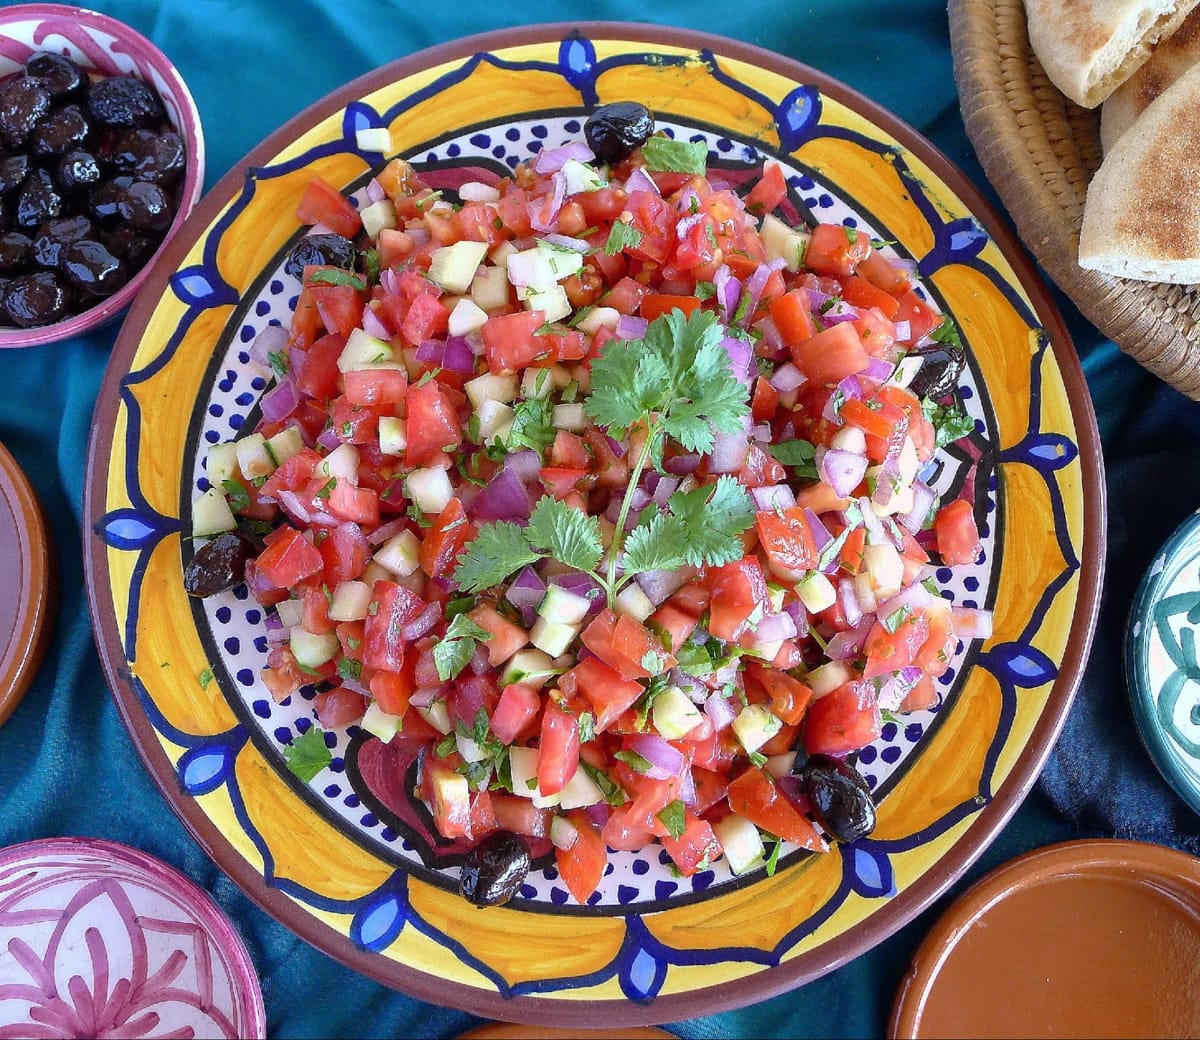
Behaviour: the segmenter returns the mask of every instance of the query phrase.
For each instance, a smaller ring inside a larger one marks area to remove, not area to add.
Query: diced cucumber
[[[385,743],[389,742],[401,731],[403,723],[402,717],[389,714],[380,709],[377,703],[371,702],[358,725],[365,731],[372,734]]]
[[[911,382],[924,363],[924,356],[920,354],[910,354],[900,360],[895,369],[885,382],[902,387],[907,387]]]
[[[565,651],[578,634],[580,626],[550,622],[543,617],[539,617],[535,623],[530,634],[530,642],[537,648],[543,651],[552,657],[557,657]]]
[[[334,591],[328,610],[328,616],[335,621],[346,621],[361,620],[367,616],[369,603],[372,595],[372,587],[361,581],[347,580],[338,585]]]
[[[553,406],[553,424],[556,429],[574,432],[583,432],[587,427],[587,420],[582,403],[572,402]]]
[[[419,566],[420,539],[411,531],[406,530],[398,533],[383,543],[375,552],[374,561],[394,575],[405,576],[412,574]]]
[[[282,465],[286,461],[303,451],[305,446],[303,437],[298,427],[290,426],[281,430],[266,441],[266,447],[276,466]]]
[[[713,829],[722,847],[731,872],[740,875],[763,864],[765,851],[758,828],[747,818],[731,813],[713,824]]]
[[[312,633],[298,625],[290,630],[290,649],[298,664],[303,668],[314,671],[332,659],[341,647],[336,633]]]
[[[476,411],[487,401],[492,401],[509,404],[516,398],[518,381],[515,374],[498,375],[486,372],[464,383],[464,390]]]
[[[874,544],[867,544],[863,550],[863,572],[869,575],[870,584],[877,602],[881,602],[898,594],[902,587],[904,575],[904,564],[897,549],[890,542],[881,542]]]
[[[755,752],[781,729],[784,723],[764,705],[754,703],[745,705],[730,725],[743,748],[749,753]]]
[[[448,320],[448,334],[455,336],[464,336],[481,328],[488,321],[488,315],[471,297],[460,297],[454,305]]]
[[[431,255],[427,278],[448,292],[455,293],[466,293],[471,287],[476,274],[487,253],[487,243],[467,240],[463,240],[434,250]]]
[[[839,660],[831,660],[810,671],[805,678],[806,684],[812,689],[814,698],[822,697],[848,682],[855,676],[853,670],[848,662]]]
[[[216,487],[210,487],[193,502],[192,511],[192,535],[198,538],[207,538],[236,528],[237,523],[223,491]]]
[[[299,599],[286,599],[276,605],[276,610],[279,621],[285,628],[290,629],[301,625],[303,618],[303,601]]]
[[[395,581],[396,575],[372,559],[358,579],[373,588],[376,581],[382,580],[391,581]]]
[[[667,740],[679,739],[699,725],[705,717],[693,701],[677,686],[672,685],[666,687],[654,697],[651,710],[654,724],[660,735]]]
[[[763,220],[760,232],[767,261],[782,260],[789,271],[795,273],[801,270],[811,234],[806,230],[793,229],[788,224],[771,214],[767,214]]]
[[[406,420],[392,416],[381,416],[378,421],[378,429],[380,450],[382,454],[393,456],[401,456],[407,451],[407,433]]]
[[[385,362],[392,362],[396,360],[393,349],[389,343],[371,335],[360,328],[355,328],[351,333],[337,361],[337,368],[342,372],[373,369]]]
[[[523,649],[514,654],[503,668],[500,681],[501,687],[517,683],[524,683],[540,689],[551,677],[550,673],[554,667],[552,658],[543,651],[535,649]]]
[[[255,432],[237,441],[236,453],[239,467],[243,476],[250,481],[269,476],[276,467],[266,447],[266,441],[262,434]]]
[[[205,466],[206,474],[213,485],[219,486],[226,480],[233,478],[238,469],[237,454],[237,442],[230,441],[214,445],[207,451]]]
[[[544,319],[547,323],[558,321],[570,315],[572,308],[564,288],[560,285],[555,284],[547,287],[530,287],[526,289],[523,297],[524,305],[527,310],[538,310],[544,312]]]
[[[620,312],[611,307],[601,306],[596,306],[577,322],[576,327],[587,334],[592,335],[602,327],[615,328],[621,317]]]
[[[416,709],[423,719],[436,730],[443,735],[449,734],[453,727],[449,714],[445,697],[440,697],[426,707],[420,707]]]
[[[589,599],[551,583],[537,608],[538,615],[548,623],[570,626],[578,626],[586,616],[591,606]],[[554,657],[563,650],[555,651],[546,650]]]
[[[783,647],[784,640],[780,639],[771,641],[754,641],[747,649],[747,653],[766,661],[773,661]]]
[[[362,208],[359,213],[365,231],[369,238],[376,239],[382,230],[395,228],[398,224],[398,217],[395,205],[390,199],[385,198],[370,204]]]
[[[860,456],[866,454],[866,445],[865,434],[859,427],[847,425],[837,430],[831,439],[830,447],[839,450],[847,451]]]
[[[515,416],[514,407],[498,401],[484,400],[476,410],[479,422],[479,435],[482,443],[486,444],[496,439],[505,440],[512,429]]]
[[[631,581],[618,595],[615,601],[615,607],[617,611],[640,622],[645,621],[656,609],[654,604],[646,595],[639,585]]]
[[[576,771],[567,781],[559,794],[559,806],[566,810],[594,805],[604,800],[604,794],[585,769],[577,767]]]
[[[566,195],[599,190],[607,185],[607,181],[595,168],[574,158],[569,158],[563,164],[561,171],[566,181]]]
[[[392,141],[390,129],[386,127],[360,127],[355,134],[356,147],[361,151],[375,152],[387,156],[392,150]]]
[[[457,750],[465,762],[478,762],[486,760],[489,756],[488,752],[475,742],[473,738],[461,732],[456,730],[455,739]]]
[[[358,480],[358,476],[360,455],[357,446],[351,443],[341,443],[319,462],[317,468],[319,473],[325,477],[334,477],[356,485]]]
[[[809,612],[814,614],[826,609],[836,602],[836,589],[828,577],[819,571],[812,571],[796,584],[796,591],[801,601]]]
[[[433,467],[413,470],[404,481],[407,495],[423,513],[435,516],[444,509],[454,494],[453,488],[447,471],[440,468]]]
[[[783,611],[787,590],[782,586],[770,580],[767,584],[768,601],[770,605],[772,613],[777,614]]]
[[[573,847],[579,836],[578,830],[572,822],[562,815],[554,815],[551,820],[549,834],[552,844],[557,848],[566,851]]]
[[[776,755],[769,756],[763,768],[768,773],[777,779],[789,775],[795,762],[796,754],[795,750]]]
[[[531,799],[535,806],[544,808],[558,806],[561,793],[549,797],[541,794],[537,779],[538,750],[534,749],[514,746],[509,749],[510,772],[514,794]]]
[[[582,270],[584,262],[583,252],[549,242],[543,239],[537,242],[537,248],[548,254],[549,264],[556,281],[561,280]]]
[[[497,261],[500,266],[482,268],[475,276],[470,287],[471,299],[484,311],[493,311],[508,306],[510,299],[510,285],[505,267],[502,261]]]

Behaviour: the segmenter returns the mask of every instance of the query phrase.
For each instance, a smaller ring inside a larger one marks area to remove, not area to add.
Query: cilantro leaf
[[[361,291],[366,289],[367,285],[364,279],[353,272],[337,268],[315,270],[308,279],[309,284],[321,284],[343,286],[348,286]]]
[[[949,315],[944,315],[941,324],[930,332],[930,338],[936,342],[962,348],[961,336],[955,324]]]
[[[598,567],[604,552],[599,520],[564,502],[545,495],[534,507],[526,533],[529,545],[546,552],[574,569],[586,572],[593,571]],[[537,558],[534,554],[527,562]]]
[[[793,468],[795,476],[808,479],[817,479],[819,475],[814,461],[815,451],[815,445],[805,440],[794,440],[780,443],[770,446],[770,452],[781,464]]]
[[[444,682],[453,678],[466,667],[474,654],[477,643],[491,638],[491,634],[464,614],[458,614],[452,619],[443,637],[433,648],[433,658],[440,679]]]
[[[677,840],[682,837],[686,827],[686,810],[684,804],[681,800],[674,800],[666,805],[656,816],[666,827],[671,837]]]
[[[629,535],[625,543],[623,564],[626,575],[655,570],[674,570],[681,566],[687,558],[688,547],[686,526],[677,518],[659,511],[652,516],[648,523],[640,524]]]
[[[936,447],[941,448],[975,432],[975,421],[956,404],[941,405],[927,398],[921,401],[923,415],[934,426]]]
[[[718,566],[742,558],[745,549],[740,536],[755,521],[754,503],[747,491],[731,476],[723,475],[712,485],[704,485],[689,492],[673,496],[668,504],[672,513],[684,526],[686,550],[683,559],[694,566]]]
[[[506,445],[509,451],[524,447],[532,449],[540,454],[554,442],[557,432],[553,422],[553,407],[549,397],[541,398],[536,397],[516,402],[511,430],[508,435]]]
[[[221,482],[221,488],[225,492],[231,512],[237,513],[249,507],[250,503],[249,493],[246,489],[237,479],[227,478]]]
[[[679,140],[660,135],[656,135],[647,140],[642,147],[642,154],[648,171],[657,172],[676,172],[702,175],[706,173],[707,155],[707,147],[702,141],[692,142]]]
[[[468,543],[464,551],[458,558],[454,579],[465,593],[477,593],[496,585],[524,566],[539,559],[539,555],[531,549],[525,531],[515,523],[497,522],[481,525],[475,539]]]
[[[607,240],[604,247],[605,255],[613,256],[628,248],[635,248],[640,245],[644,237],[642,232],[625,221],[618,220],[613,223]]]
[[[332,755],[325,743],[323,730],[318,726],[312,726],[309,730],[297,737],[288,745],[283,748],[283,756],[291,772],[304,782],[309,782],[332,762]]]

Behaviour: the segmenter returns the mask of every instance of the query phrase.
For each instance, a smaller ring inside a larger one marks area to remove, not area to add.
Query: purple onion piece
[[[832,448],[825,452],[820,462],[820,470],[822,478],[840,498],[850,497],[861,482],[868,467],[868,461],[864,456],[841,449]]]
[[[516,523],[528,522],[533,506],[528,489],[514,470],[503,467],[479,493],[472,504],[473,518],[480,521],[504,521]]]
[[[652,733],[632,735],[625,740],[626,746],[646,760],[650,767],[644,774],[650,778],[664,780],[681,774],[686,761],[683,753],[665,741],[662,737]]]

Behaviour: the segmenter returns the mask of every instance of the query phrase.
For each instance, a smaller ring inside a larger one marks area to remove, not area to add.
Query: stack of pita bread
[[[1101,136],[1104,158],[1088,189],[1079,244],[1079,263],[1084,268],[1119,277],[1187,284],[1200,282],[1200,0],[1025,0],[1030,42],[1049,78],[1067,97],[1086,108],[1101,106]]]

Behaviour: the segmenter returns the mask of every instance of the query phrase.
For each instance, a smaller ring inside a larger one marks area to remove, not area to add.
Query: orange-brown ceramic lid
[[[943,915],[918,951],[896,997],[889,1029],[889,1037],[1167,1037],[1200,1035],[1200,859],[1160,846],[1134,841],[1092,840],[1065,843],[1028,853],[993,871],[969,890]]]
[[[8,450],[0,443],[0,589],[4,590],[0,597],[0,725],[8,719],[31,683],[45,650],[51,589],[51,562],[45,522],[39,505],[27,478]]]

